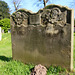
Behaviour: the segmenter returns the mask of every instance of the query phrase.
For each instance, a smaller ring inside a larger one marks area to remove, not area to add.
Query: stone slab
[[[73,30],[74,24],[74,11],[71,9],[63,6],[55,5],[51,5],[47,6],[43,9],[38,11],[37,13],[33,13],[33,14],[29,11],[21,9],[17,11],[11,15],[11,30],[12,46],[12,55],[14,60],[19,60],[23,62],[24,63],[28,63],[41,64],[46,66],[55,65],[59,65],[66,68],[70,70],[73,70],[73,36],[74,28]],[[35,15],[37,16],[34,16]],[[38,16],[39,15],[41,16]]]

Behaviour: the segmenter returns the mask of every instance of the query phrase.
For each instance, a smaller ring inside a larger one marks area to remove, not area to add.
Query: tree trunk
[[[46,0],[43,0],[44,4],[44,8],[46,5]]]

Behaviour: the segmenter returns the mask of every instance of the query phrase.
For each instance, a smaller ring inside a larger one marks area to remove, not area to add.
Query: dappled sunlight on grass
[[[2,40],[0,42],[0,55],[8,57],[12,57],[11,42],[11,34],[9,33],[6,33],[2,34]]]
[[[30,70],[28,65],[25,66],[23,63],[15,61],[12,60],[12,48],[11,48],[11,34],[9,33],[2,34],[2,40],[0,41],[0,75],[9,75],[10,74],[10,75],[14,75],[14,74],[17,75],[17,74],[20,74],[20,75],[25,75],[25,69],[27,74],[26,75],[30,74]],[[74,70],[75,70],[75,33],[74,33]],[[33,68],[32,64],[31,67]],[[70,74],[70,75],[73,75],[73,74]],[[3,74],[3,72],[5,73]],[[21,72],[23,73],[21,74]],[[65,74],[62,74],[65,75]],[[14,72],[12,73],[12,72]],[[15,73],[13,74],[13,73]],[[4,71],[3,70],[4,70]],[[7,73],[7,74],[6,73]]]
[[[34,65],[28,64],[30,65],[26,65],[21,62],[17,61],[12,61],[12,60],[8,62],[10,63],[7,63],[5,67],[3,64],[2,69],[0,69],[0,74],[3,75],[30,75],[31,71],[32,68],[33,70]]]
[[[73,54],[74,58],[74,64],[73,62],[74,66],[74,72],[75,70],[75,32],[74,34],[74,50]]]
[[[11,34],[9,33],[5,33],[3,34],[2,35],[2,40],[0,42],[0,66],[5,65],[8,61],[9,60],[12,58],[12,54],[11,43]]]

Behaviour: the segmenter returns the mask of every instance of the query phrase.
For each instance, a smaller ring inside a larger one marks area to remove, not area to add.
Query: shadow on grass
[[[75,37],[75,33],[74,31],[74,35]]]
[[[11,57],[9,58],[5,56],[0,56],[0,60],[4,61],[8,61],[7,62],[13,59]]]

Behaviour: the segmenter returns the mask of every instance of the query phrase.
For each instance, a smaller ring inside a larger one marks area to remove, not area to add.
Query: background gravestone
[[[43,9],[38,11],[37,13],[33,13],[29,11],[22,9],[21,9],[17,11],[11,15],[11,25],[12,47],[12,55],[14,60],[19,60],[25,63],[29,63],[40,64],[47,66],[54,65],[59,65],[68,69],[72,70],[73,68],[73,32],[74,28],[73,30],[74,20],[74,12],[73,10],[66,7],[61,6],[57,5],[51,5],[47,6]]]
[[[0,28],[0,42],[2,37],[1,32],[1,26]]]
[[[11,33],[11,29],[8,29],[8,33]]]
[[[2,28],[1,33],[4,33],[4,29],[3,30]]]

